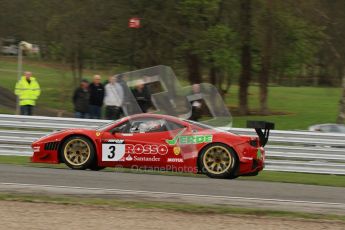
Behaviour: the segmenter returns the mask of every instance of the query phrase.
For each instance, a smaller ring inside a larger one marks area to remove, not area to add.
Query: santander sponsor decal
[[[150,145],[134,144],[136,145],[130,144],[125,144],[125,153],[130,154],[151,154],[166,155],[168,152],[168,147],[165,145]]]

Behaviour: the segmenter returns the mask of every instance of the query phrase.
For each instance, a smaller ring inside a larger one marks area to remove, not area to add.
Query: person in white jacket
[[[116,76],[112,76],[109,78],[109,82],[105,87],[105,95],[104,99],[105,111],[105,118],[109,120],[114,120],[119,119],[122,114],[123,114],[121,106],[123,105],[124,96],[124,92],[122,86],[118,83],[116,81]]]

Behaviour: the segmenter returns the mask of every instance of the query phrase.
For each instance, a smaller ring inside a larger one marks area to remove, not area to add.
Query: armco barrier
[[[266,166],[265,170],[293,172],[301,172],[326,174],[345,175],[345,135],[341,134],[292,131],[286,131],[272,130],[266,150]],[[9,115],[0,115],[0,155],[30,156],[32,152],[30,145],[33,141],[55,130],[84,127],[90,128],[94,128],[110,122],[106,120],[98,120],[50,117],[27,116]],[[240,135],[257,135],[253,129],[231,128],[227,130]]]

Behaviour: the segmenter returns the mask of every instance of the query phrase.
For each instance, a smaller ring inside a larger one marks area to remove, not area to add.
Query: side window
[[[111,132],[116,133],[146,133],[161,132],[175,130],[184,128],[184,126],[180,124],[176,123],[172,121],[168,121],[164,119],[148,118],[143,118],[139,119],[136,119],[125,122],[117,126],[111,130]]]
[[[130,133],[145,133],[158,132],[162,132],[167,131],[166,121],[164,119],[146,118],[144,119],[140,119],[132,120],[131,123],[129,130]]]
[[[166,121],[167,130],[171,131],[172,130],[181,129],[186,127],[182,125],[171,121]]]
[[[128,121],[127,121],[123,123],[122,123],[115,127],[110,131],[113,133],[128,133],[129,128],[129,124],[130,125]]]

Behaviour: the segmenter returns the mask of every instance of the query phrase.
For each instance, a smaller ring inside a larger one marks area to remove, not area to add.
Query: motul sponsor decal
[[[174,163],[183,163],[184,162],[182,158],[168,158],[167,161],[169,163],[173,162]]]

